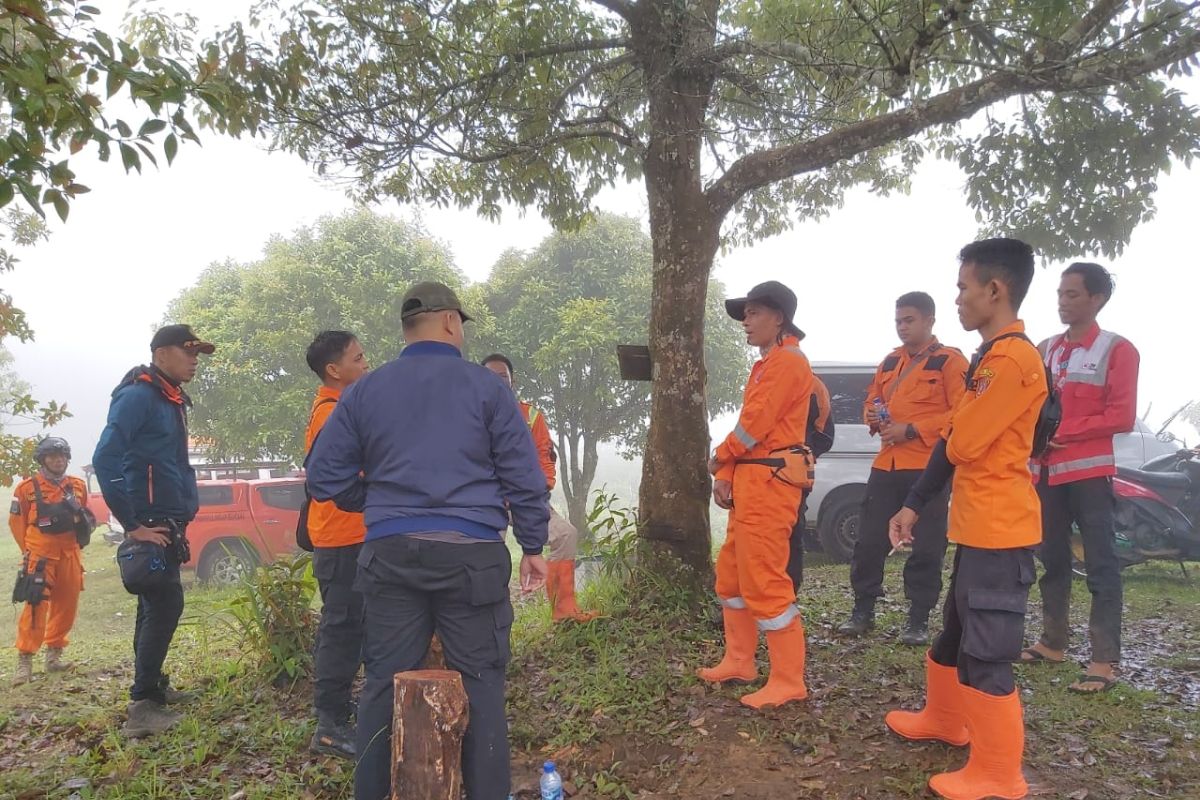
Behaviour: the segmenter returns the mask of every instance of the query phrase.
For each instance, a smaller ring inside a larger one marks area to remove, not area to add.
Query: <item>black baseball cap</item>
[[[805,338],[805,333],[795,325],[794,318],[798,305],[796,295],[787,287],[778,281],[767,281],[752,288],[746,297],[725,300],[725,306],[728,314],[734,319],[740,321],[744,320],[746,305],[752,301],[779,311],[784,315],[784,329],[801,339]]]
[[[461,303],[455,292],[445,285],[437,282],[421,282],[410,288],[404,295],[401,306],[401,319],[407,319],[425,313],[451,310],[458,311],[465,323],[473,319],[463,311]]]
[[[205,354],[213,354],[216,348],[214,344],[201,340],[187,324],[172,324],[160,328],[153,337],[150,346],[152,351],[161,347],[178,346],[188,349],[193,349]]]

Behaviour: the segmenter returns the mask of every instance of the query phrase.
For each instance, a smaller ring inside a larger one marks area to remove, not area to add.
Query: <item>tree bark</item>
[[[392,800],[461,800],[463,787],[462,770],[462,742],[468,722],[468,702],[460,673],[446,670],[420,670],[398,673],[394,677],[395,696],[392,747]]]
[[[704,193],[701,168],[701,150],[706,112],[714,76],[699,69],[680,71],[673,60],[676,49],[694,50],[702,39],[715,37],[715,28],[696,16],[715,12],[715,6],[703,3],[678,17],[652,16],[657,4],[639,5],[649,18],[634,26],[636,49],[643,54],[650,124],[649,142],[644,161],[654,262],[649,340],[654,370],[651,395],[651,414],[640,492],[640,535],[652,552],[672,554],[694,568],[702,581],[711,573],[711,539],[709,525],[710,480],[706,468],[709,445],[708,419],[705,392],[707,373],[703,360],[704,316],[709,277],[719,242],[720,217],[713,212]]]

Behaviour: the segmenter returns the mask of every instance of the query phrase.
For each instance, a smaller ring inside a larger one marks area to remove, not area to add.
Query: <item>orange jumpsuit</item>
[[[556,466],[550,432],[544,417],[537,408],[523,401],[519,401],[523,416],[531,431],[538,454],[540,463],[547,480],[547,492],[552,491],[556,484]],[[550,550],[548,561],[574,561],[578,550],[578,530],[567,520],[560,515],[551,504],[548,543]]]
[[[802,489],[773,478],[771,468],[754,464],[737,464],[739,460],[771,457],[771,452],[805,442],[814,377],[807,357],[800,351],[798,338],[789,336],[754,365],[745,390],[743,405],[735,430],[717,447],[715,456],[723,465],[715,478],[733,482],[733,504],[726,539],[718,555],[716,566],[716,592],[728,609],[748,608],[761,630],[782,630],[798,617],[793,584],[787,573],[790,535],[801,503]]]
[[[9,522],[11,532],[31,570],[44,561],[45,588],[43,601],[35,606],[27,603],[20,614],[15,645],[19,652],[34,655],[43,645],[54,650],[67,647],[69,633],[76,619],[84,572],[80,548],[73,533],[43,534],[38,527],[38,514],[34,481],[38,482],[44,503],[51,504],[62,501],[66,488],[86,508],[87,486],[78,477],[68,476],[58,485],[39,473],[16,486]]]

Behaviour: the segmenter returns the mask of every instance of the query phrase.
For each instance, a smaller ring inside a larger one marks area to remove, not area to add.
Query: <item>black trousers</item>
[[[1046,648],[1063,651],[1068,647],[1070,598],[1072,580],[1070,539],[1073,525],[1077,525],[1082,535],[1088,587],[1092,597],[1089,625],[1092,660],[1098,663],[1118,663],[1120,659],[1123,592],[1119,560],[1115,550],[1114,505],[1111,478],[1101,476],[1051,487],[1044,476],[1037,487],[1042,506],[1043,540],[1040,551],[1044,572],[1039,582],[1043,604],[1044,630],[1040,641]]]
[[[349,717],[352,684],[361,664],[363,609],[363,597],[354,587],[361,544],[339,547],[315,547],[313,553],[313,568],[322,600],[321,616],[315,650],[314,708],[321,715],[328,715],[340,723]]]
[[[391,741],[394,696],[393,675],[419,667],[435,630],[442,643],[447,667],[461,673],[469,703],[469,722],[463,744],[464,783],[468,800],[506,800],[510,790],[510,770],[505,709],[505,669],[510,657],[509,636],[514,614],[509,598],[510,554],[502,542],[459,544],[418,540],[401,535],[366,542],[359,556],[356,588],[363,594],[365,610],[363,652],[366,680],[359,704],[357,731],[358,764],[355,774],[355,800],[385,800],[390,797]]]
[[[1035,573],[1033,551],[1028,548],[990,550],[957,545],[950,586],[943,606],[943,629],[932,645],[930,655],[933,661],[943,666],[956,666],[960,683],[988,694],[1005,697],[1015,690],[1012,662],[1018,658],[1023,645],[1026,604]]]
[[[866,497],[851,562],[851,583],[857,603],[872,602],[883,595],[883,582],[885,561],[892,547],[888,533],[889,521],[901,508],[908,494],[922,473],[918,470],[900,470],[888,471],[873,468],[868,480]],[[914,609],[926,614],[936,607],[942,587],[942,571],[947,543],[948,494],[944,492],[925,507],[915,527],[912,548],[904,566],[903,577],[905,595]]]
[[[135,660],[135,679],[130,691],[130,698],[134,701],[149,699],[164,704],[167,681],[162,669],[184,608],[184,595],[180,577],[180,566],[168,561],[166,582],[154,591],[139,594],[133,644]]]
[[[804,554],[804,544],[803,540],[806,530],[806,522],[807,502],[810,491],[805,490],[802,495],[798,516],[789,539],[789,557],[786,571],[793,584],[794,590],[797,594],[803,580]]]

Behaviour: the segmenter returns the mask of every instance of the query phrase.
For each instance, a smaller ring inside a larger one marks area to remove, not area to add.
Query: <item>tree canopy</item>
[[[861,184],[882,192],[904,189],[914,165],[927,153],[956,161],[968,172],[966,197],[985,231],[1025,237],[1045,256],[1120,252],[1135,225],[1152,214],[1156,178],[1176,159],[1188,163],[1200,149],[1200,120],[1170,79],[1194,67],[1200,46],[1200,5],[1174,0],[611,0],[456,0],[434,5],[418,0],[269,0],[259,5],[250,33],[236,25],[217,38],[222,72],[242,88],[226,109],[239,126],[269,131],[276,145],[298,153],[325,173],[352,180],[363,197],[455,203],[495,215],[502,200],[536,207],[552,221],[570,226],[587,214],[601,189],[622,179],[645,182],[654,252],[650,344],[656,375],[642,489],[642,536],[705,571],[710,560],[704,343],[708,280],[720,242],[767,234],[837,208],[847,188]]]

